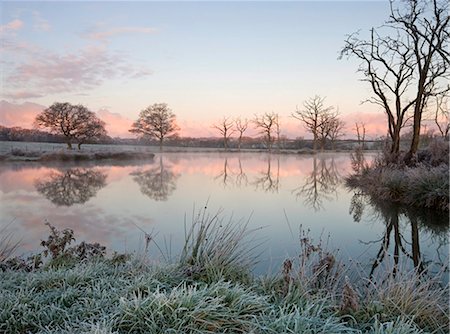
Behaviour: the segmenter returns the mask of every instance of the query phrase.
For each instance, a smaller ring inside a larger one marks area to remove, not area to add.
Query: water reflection
[[[176,182],[179,176],[179,175],[173,172],[170,166],[164,163],[161,155],[160,157],[159,164],[145,171],[138,171],[131,173],[133,180],[139,184],[140,190],[143,194],[156,201],[167,201],[170,195],[172,195],[176,188]]]
[[[224,162],[223,169],[219,171],[221,172],[213,178],[215,179],[213,180],[220,180],[220,181],[225,189],[229,184],[231,182],[232,184],[233,180],[231,179],[230,181],[229,173],[230,175],[230,170],[228,164],[228,159],[226,158],[225,157]]]
[[[256,190],[262,190],[266,192],[278,193],[280,185],[280,161],[277,156],[276,162],[276,166],[272,166],[272,157],[269,155],[267,158],[267,165],[266,169],[260,172],[258,178],[257,176],[253,182],[255,186]]]
[[[71,206],[75,204],[81,204],[85,203],[90,199],[95,196],[100,189],[106,186],[106,174],[98,170],[86,168],[74,168],[64,171],[52,171],[45,177],[34,182],[37,191],[58,206]]]
[[[337,187],[341,177],[338,171],[334,158],[328,158],[328,159],[321,157],[318,159],[315,155],[312,159],[313,167],[312,171],[305,179],[302,185],[292,191],[293,194],[298,198],[304,198],[303,202],[305,206],[312,208],[316,211],[324,210],[324,201],[331,201],[335,196],[337,199]]]
[[[155,230],[162,236],[173,236],[172,253],[176,255],[184,243],[184,217],[192,208],[210,198],[210,208],[225,207],[225,217],[231,213],[238,218],[253,215],[248,227],[255,230],[267,224],[268,228],[256,236],[269,239],[257,271],[263,274],[269,267],[277,270],[288,254],[297,254],[298,243],[292,232],[297,222],[309,227],[316,238],[324,232],[331,234],[332,248],[341,250],[342,258],[357,258],[365,268],[367,274],[378,275],[387,270],[392,274],[394,260],[400,265],[407,260],[410,268],[415,265],[426,267],[430,258],[445,264],[448,258],[447,247],[448,216],[435,226],[429,223],[437,220],[428,213],[414,212],[400,208],[378,208],[361,194],[353,197],[340,181],[340,175],[347,175],[353,171],[349,154],[297,155],[240,154],[184,153],[164,153],[153,162],[138,166],[97,166],[76,164],[58,171],[51,166],[28,164],[16,169],[16,165],[0,164],[0,212],[5,221],[16,220],[18,233],[26,242],[24,249],[31,250],[48,232],[42,222],[47,219],[61,228],[74,228],[80,240],[99,241],[114,250],[134,250],[141,236],[135,225],[147,231]],[[283,210],[290,217],[300,217],[292,221],[292,230],[283,218]],[[85,205],[71,205],[75,203],[85,203]]]
[[[390,273],[395,276],[405,262],[409,263],[421,273],[425,273],[427,269],[432,265],[436,265],[440,268],[446,268],[446,264],[442,260],[443,256],[441,253],[444,245],[448,244],[447,238],[448,226],[448,219],[447,215],[433,211],[401,206],[394,203],[377,200],[358,192],[353,195],[350,207],[350,212],[353,216],[354,222],[360,222],[365,211],[369,208],[376,219],[384,222],[385,228],[381,238],[363,243],[368,244],[379,244],[379,249],[371,266],[369,277],[373,277],[380,266],[385,262],[386,266],[382,269],[385,273],[386,267],[390,269]],[[435,261],[428,260],[423,257],[421,251],[421,247],[420,236],[423,235],[421,230],[427,230],[432,233],[433,243],[439,245],[436,249],[437,255]],[[392,264],[389,263],[392,258]]]
[[[238,157],[238,171],[236,174],[236,178],[235,182],[237,187],[247,186],[248,182],[247,174],[244,171],[242,165],[241,159],[242,158]]]

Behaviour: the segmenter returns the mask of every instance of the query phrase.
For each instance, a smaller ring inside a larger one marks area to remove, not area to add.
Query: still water
[[[207,211],[213,214],[220,210],[224,219],[249,224],[249,229],[256,229],[253,236],[261,243],[259,262],[255,269],[257,273],[277,273],[286,258],[295,258],[299,250],[299,228],[309,232],[314,240],[324,239],[328,249],[336,253],[341,260],[356,263],[367,274],[392,267],[393,261],[400,261],[406,269],[421,263],[434,264],[435,271],[448,263],[448,218],[431,213],[401,209],[387,203],[372,203],[356,192],[345,188],[343,178],[352,172],[349,154],[295,155],[271,155],[259,153],[164,153],[156,155],[154,161],[120,165],[72,165],[0,164],[0,203],[1,223],[21,241],[20,254],[39,250],[39,243],[49,232],[44,223],[48,221],[59,229],[72,228],[78,241],[98,242],[117,252],[136,251],[143,248],[143,231],[153,235],[160,246],[175,255],[180,251],[184,240],[185,224],[189,225],[195,213],[207,206]],[[156,259],[161,256],[154,246],[150,251]]]

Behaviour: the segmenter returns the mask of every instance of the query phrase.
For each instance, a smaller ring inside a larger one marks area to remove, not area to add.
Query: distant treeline
[[[0,141],[36,142],[59,143],[65,143],[65,137],[61,135],[56,135],[45,131],[34,129],[26,129],[19,127],[6,127],[0,125]],[[215,148],[223,148],[224,144],[222,138],[213,138],[175,137],[167,139],[164,146],[173,147]],[[93,139],[88,142],[92,144],[140,145],[144,145],[159,146],[158,140],[154,140],[142,138],[122,138],[106,136],[102,136],[101,138]],[[279,141],[275,141],[273,145],[273,149],[295,149],[299,150],[304,149],[313,149],[313,141],[301,137],[294,139],[284,138]],[[242,137],[241,149],[266,149],[263,138]],[[356,144],[357,140],[337,140],[334,146],[335,149],[342,150],[352,149]],[[367,148],[372,149],[382,148],[383,143],[381,139],[376,141],[366,141]],[[231,138],[228,143],[229,149],[238,149],[238,140]],[[327,143],[324,149],[332,149],[331,143]]]
[[[19,127],[6,127],[0,125],[0,141],[9,141],[32,142],[37,142],[60,143],[65,143],[65,137],[62,135],[52,134],[48,132],[36,129],[26,129]],[[91,141],[90,143],[103,143],[101,144],[113,143],[114,140],[108,136],[103,136],[103,137]]]

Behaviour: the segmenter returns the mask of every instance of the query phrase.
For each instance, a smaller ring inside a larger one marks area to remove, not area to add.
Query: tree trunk
[[[68,147],[67,147],[70,151],[72,149],[72,145],[70,141],[68,141],[66,142]]]
[[[409,164],[412,162],[413,158],[416,154],[419,146],[420,138],[421,116],[422,116],[420,111],[416,108],[414,116],[413,131],[413,135],[410,148],[405,158],[406,163]]]
[[[313,150],[316,151],[317,147],[317,134],[315,133],[312,135],[314,136],[313,139]]]
[[[78,145],[78,150],[82,150],[81,149],[82,142],[79,142]]]
[[[163,138],[160,138],[159,141],[159,148],[161,152],[163,149]]]
[[[399,123],[397,123],[394,129],[392,140],[391,153],[393,156],[393,158],[397,160],[400,150],[400,136],[401,124]]]

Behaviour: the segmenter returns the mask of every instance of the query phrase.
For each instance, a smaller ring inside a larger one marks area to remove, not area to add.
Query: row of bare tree
[[[37,116],[35,123],[38,127],[47,128],[53,133],[61,135],[65,138],[68,148],[72,148],[72,142],[76,140],[79,149],[86,141],[106,135],[105,124],[92,112],[82,105],[72,105],[68,103],[55,103]],[[337,108],[331,106],[325,107],[324,102],[325,98],[316,96],[304,102],[302,110],[298,108],[291,116],[302,122],[307,130],[313,134],[315,150],[319,144],[322,150],[329,139],[332,143],[342,134],[344,123],[340,120]],[[233,120],[226,117],[211,127],[218,130],[223,140],[224,149],[229,149],[228,141],[234,133],[238,132],[238,149],[240,149],[243,137],[251,121],[262,137],[266,148],[270,151],[275,141],[280,145],[281,134],[280,127],[280,117],[278,113],[268,112],[261,115],[257,115],[251,120],[239,118]],[[178,136],[179,128],[176,123],[176,116],[166,103],[156,103],[141,111],[139,117],[132,125],[131,132],[147,138],[158,139],[161,150],[165,139]]]
[[[327,139],[331,142],[334,149],[335,140],[343,135],[344,122],[340,119],[338,109],[332,106],[325,106],[324,102],[325,98],[317,95],[303,102],[303,108],[297,108],[291,116],[301,121],[307,131],[313,135],[313,147],[315,151],[320,144],[320,149],[324,149]],[[223,148],[229,149],[229,140],[233,134],[237,133],[238,150],[240,150],[242,141],[245,131],[248,129],[251,122],[263,139],[266,147],[270,152],[274,143],[278,143],[278,148],[280,148],[281,132],[280,117],[278,113],[272,112],[268,112],[259,115],[257,114],[250,120],[239,117],[235,119],[228,117],[224,117],[218,122],[211,126],[218,130],[223,140]]]

